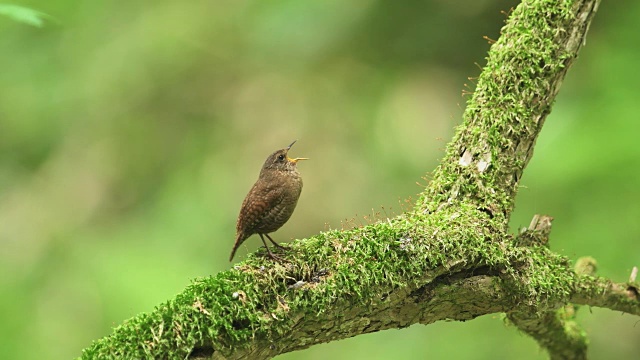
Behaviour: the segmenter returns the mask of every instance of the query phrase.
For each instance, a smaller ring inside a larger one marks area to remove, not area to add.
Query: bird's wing
[[[270,212],[273,207],[281,202],[284,196],[284,188],[280,186],[275,186],[261,182],[256,182],[248,194],[243,201],[236,228],[239,233],[241,231],[249,235],[253,234],[253,230]]]

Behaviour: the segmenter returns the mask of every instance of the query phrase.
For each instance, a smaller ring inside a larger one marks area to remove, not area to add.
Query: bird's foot
[[[282,257],[276,255],[267,248],[266,247],[267,252],[267,256],[273,260],[279,262],[288,262],[290,261]]]
[[[265,234],[265,235],[272,244],[278,248],[284,250],[290,250],[290,247],[279,244],[272,239],[269,234]]]
[[[275,246],[279,249],[289,251],[287,250],[291,250],[290,246],[286,245],[283,245],[273,242],[274,246]]]

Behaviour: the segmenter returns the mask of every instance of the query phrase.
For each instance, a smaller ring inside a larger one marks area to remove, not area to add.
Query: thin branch
[[[605,278],[588,276],[581,276],[576,286],[575,292],[571,298],[571,302],[578,304],[606,308],[640,316],[640,283],[617,283]]]
[[[537,341],[539,345],[548,351],[552,359],[586,359],[588,342],[585,334],[575,320],[577,308],[572,305],[567,305],[559,309],[547,311],[541,314],[515,310],[508,313],[508,319],[514,323],[517,327]],[[520,234],[519,238],[530,239],[539,235],[540,243],[546,244],[551,228],[551,218],[543,216],[535,215],[527,231]],[[589,259],[584,258],[576,264],[576,274],[581,275],[592,275],[595,271],[595,263],[590,267]]]

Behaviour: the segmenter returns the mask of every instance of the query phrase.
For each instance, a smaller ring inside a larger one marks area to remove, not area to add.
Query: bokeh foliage
[[[421,190],[415,182],[434,168],[461,115],[465,100],[460,93],[470,89],[489,45],[481,37],[497,38],[504,14],[516,1],[341,1],[305,2],[293,0],[258,2],[222,0],[214,2],[138,1],[122,2],[54,0],[18,3],[56,18],[38,29],[0,16],[0,286],[2,358],[69,358],[130,316],[148,310],[182,290],[192,278],[226,270],[239,205],[268,153],[298,138],[293,154],[312,158],[300,166],[306,185],[296,213],[275,239],[309,236],[324,229],[350,227],[402,211],[405,201]],[[637,118],[637,24],[640,2],[603,2],[579,58],[568,74],[524,177],[512,223],[514,229],[527,225],[534,212],[555,216],[551,248],[572,258],[592,254],[600,262],[599,274],[625,281],[633,265],[640,265],[640,149],[635,145],[640,128]],[[285,359],[364,358],[500,358],[543,359],[545,355],[532,340],[492,316],[465,323],[442,323],[368,335],[281,356]],[[578,317],[590,336],[592,358],[633,358],[640,350],[638,318],[606,311],[582,309]],[[257,248],[259,240],[252,238],[239,251],[240,257]]]

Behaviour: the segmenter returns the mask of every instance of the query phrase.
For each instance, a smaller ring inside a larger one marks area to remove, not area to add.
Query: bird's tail
[[[242,232],[238,232],[236,236],[236,239],[233,247],[231,253],[229,260],[231,262],[237,250],[242,243],[246,238],[245,234]]]

